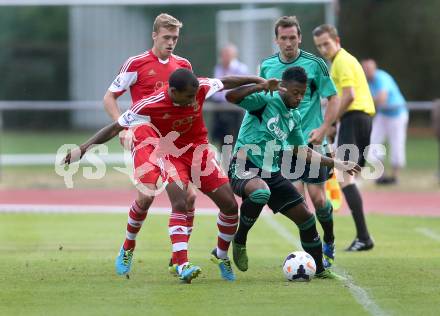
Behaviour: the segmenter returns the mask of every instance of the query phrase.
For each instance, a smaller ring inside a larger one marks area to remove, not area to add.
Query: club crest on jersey
[[[273,117],[268,120],[267,125],[268,130],[276,137],[280,140],[284,141],[285,140],[286,140],[288,135],[278,126],[279,118],[279,114],[275,117]],[[290,121],[289,124],[290,126]]]
[[[155,91],[159,90],[160,89],[164,86],[164,82],[162,81],[157,81],[155,85]]]

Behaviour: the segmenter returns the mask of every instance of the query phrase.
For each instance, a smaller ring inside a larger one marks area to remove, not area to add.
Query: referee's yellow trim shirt
[[[348,53],[345,49],[341,48],[333,60],[331,68],[331,76],[337,88],[338,96],[342,97],[342,89],[348,87],[354,87],[355,99],[348,107],[347,111],[359,110],[365,112],[370,115],[375,115],[375,108],[373,99],[370,92],[367,80],[361,65],[355,57]]]

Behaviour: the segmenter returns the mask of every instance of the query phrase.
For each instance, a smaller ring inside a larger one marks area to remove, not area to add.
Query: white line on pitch
[[[346,280],[342,281],[346,287],[347,286],[355,300],[370,314],[376,316],[383,316],[388,315],[385,311],[378,306],[369,296],[367,292],[362,288],[354,283],[354,282],[348,274],[348,273],[341,268],[333,267],[334,271],[341,275],[343,275]],[[264,216],[266,221],[278,234],[297,248],[302,249],[300,241],[288,230],[271,216]]]
[[[417,232],[427,237],[436,241],[440,242],[440,234],[437,233],[431,229],[424,227],[420,227],[415,229]]]

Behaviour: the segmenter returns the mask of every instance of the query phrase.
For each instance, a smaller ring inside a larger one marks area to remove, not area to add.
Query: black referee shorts
[[[372,127],[372,117],[368,114],[362,111],[347,111],[341,118],[339,127],[337,143],[338,149],[336,153],[339,159],[355,161],[363,168],[365,165],[365,157],[367,153],[364,154],[365,148],[370,145],[370,138]],[[341,145],[354,145],[357,147],[352,147],[351,150],[358,150],[358,159],[353,159],[350,154],[350,149],[342,150]]]

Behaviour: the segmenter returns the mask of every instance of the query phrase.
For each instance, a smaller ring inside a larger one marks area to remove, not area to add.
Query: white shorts
[[[390,147],[390,162],[393,167],[401,167],[405,166],[406,160],[405,150],[406,144],[406,138],[408,119],[408,112],[405,112],[397,116],[389,116],[379,113],[374,117],[373,121],[371,137],[371,144],[384,144],[386,141]],[[384,157],[377,156],[374,151],[370,151],[369,155],[374,159],[383,160]]]

